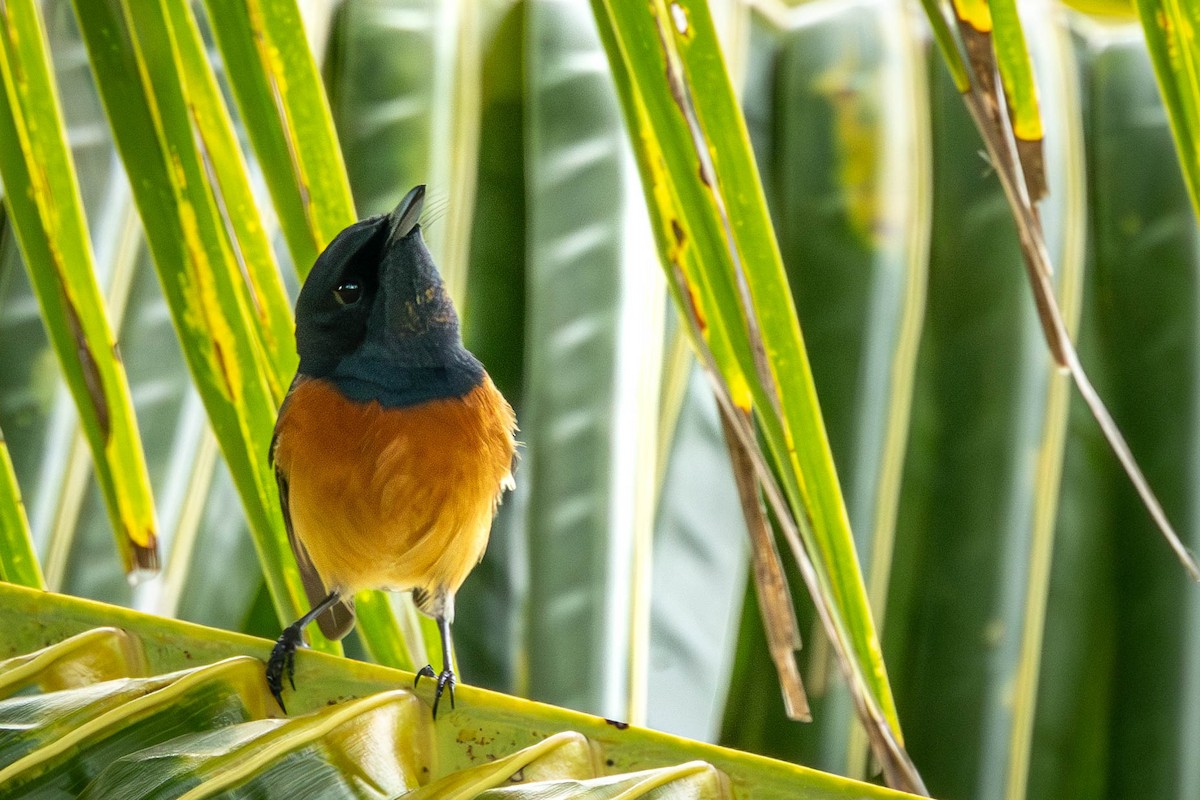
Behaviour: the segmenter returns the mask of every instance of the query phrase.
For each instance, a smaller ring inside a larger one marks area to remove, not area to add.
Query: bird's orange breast
[[[296,385],[280,413],[274,459],[289,485],[289,505],[294,528],[327,588],[348,594],[367,588],[444,590],[454,594],[483,554],[495,509],[505,484],[510,482],[514,448],[515,417],[511,408],[486,375],[480,385],[461,398],[444,398],[404,408],[382,408],[378,402],[358,403],[343,396],[331,382],[313,378]]]

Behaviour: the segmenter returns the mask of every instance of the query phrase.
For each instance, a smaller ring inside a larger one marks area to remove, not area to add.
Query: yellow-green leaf
[[[293,336],[294,326],[288,297],[261,217],[255,204],[246,166],[228,113],[189,4],[183,0],[166,0],[165,5],[170,23],[196,139],[223,225],[230,233],[230,250],[245,279],[246,302],[255,323],[252,327],[270,368],[264,371],[276,400],[280,402],[298,363]]]
[[[1188,0],[1137,0],[1136,5],[1162,97],[1170,121],[1183,174],[1196,212],[1200,216],[1200,39],[1200,5]]]
[[[158,566],[157,536],[153,500],[128,385],[96,278],[91,248],[73,161],[67,145],[56,88],[43,42],[42,26],[34,0],[14,0],[0,6],[0,79],[0,177],[8,190],[4,198],[49,334],[77,408],[125,570],[155,571]]]
[[[267,182],[297,272],[305,277],[322,248],[342,229],[356,220],[346,172],[326,99],[295,0],[206,0],[209,17],[241,116]]]
[[[965,61],[943,12],[941,0],[920,0],[931,27],[937,47],[950,71],[958,90],[964,93],[970,90],[970,80]]]
[[[994,25],[994,43],[998,67],[1005,93],[1007,108],[1029,197],[1035,203],[1047,194],[1043,146],[1043,127],[1032,63],[1016,5],[1016,0],[991,0]]]
[[[831,636],[839,643],[860,698],[873,707],[870,724],[907,779],[919,783],[900,747],[899,724],[822,421],[795,312],[750,147],[706,2],[657,2],[645,8],[595,0],[593,4],[625,108],[649,203],[657,207],[654,226],[662,259],[683,314],[695,318],[691,287],[699,286],[709,329],[726,336],[739,373],[723,375],[729,386],[738,375],[746,380],[760,426],[779,470],[803,544],[794,543],[794,554],[802,564],[812,561],[811,589],[826,605]],[[695,274],[686,274],[678,252],[683,246],[695,250]]]
[[[297,619],[308,605],[280,515],[275,481],[267,459],[276,411],[276,397],[266,373],[270,369],[256,335],[242,274],[211,190],[203,154],[199,150],[176,38],[180,38],[162,3],[127,5],[76,0],[74,6],[115,142],[124,163],[158,274],[188,366],[241,497],[275,609],[281,621]],[[334,651],[341,649],[312,632],[314,646]]]
[[[44,588],[44,581],[36,551],[34,547],[18,484],[6,443],[0,432],[0,580],[36,588]]]
[[[412,690],[412,674],[308,651],[298,652],[295,702],[302,715],[281,720],[263,680],[263,662],[272,645],[269,641],[21,587],[0,585],[0,603],[15,620],[0,630],[0,658],[19,654],[35,661],[62,648],[53,642],[103,624],[117,625],[140,643],[151,678],[130,675],[59,692],[26,695],[0,702],[0,720],[11,722],[0,741],[0,774],[19,777],[28,789],[50,789],[90,798],[166,798],[241,788],[263,798],[293,798],[297,786],[320,787],[320,797],[392,797],[418,785],[416,797],[472,797],[483,791],[522,798],[574,796],[604,798],[648,796],[834,800],[838,798],[900,798],[908,795],[790,764],[466,686],[459,686],[457,709],[444,708],[435,722],[430,715],[431,686]],[[104,632],[75,638],[72,647],[106,646]]]

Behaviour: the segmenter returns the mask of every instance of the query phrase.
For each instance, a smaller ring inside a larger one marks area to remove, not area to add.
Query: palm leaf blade
[[[157,570],[158,560],[153,500],[123,364],[109,355],[116,347],[94,272],[93,260],[74,166],[66,142],[55,88],[43,43],[40,19],[33,3],[21,1],[6,6],[0,65],[4,83],[0,106],[0,175],[8,187],[28,187],[28,191],[10,191],[4,196],[55,351],[78,408],[125,570]]]
[[[32,644],[80,633],[102,621],[115,624],[139,641],[151,678],[129,678],[0,702],[0,718],[38,719],[49,725],[69,725],[61,712],[98,721],[92,731],[76,727],[71,735],[88,751],[109,742],[108,760],[76,758],[19,745],[26,758],[74,767],[69,786],[102,778],[88,790],[90,798],[129,796],[99,789],[122,791],[116,778],[151,789],[167,775],[172,784],[159,796],[174,797],[205,779],[213,790],[243,785],[247,778],[260,790],[279,790],[259,778],[274,772],[280,753],[322,750],[299,769],[301,782],[335,770],[344,777],[373,774],[384,779],[366,795],[377,798],[419,782],[416,797],[473,797],[486,790],[507,787],[519,797],[543,797],[573,786],[563,779],[585,780],[583,797],[609,798],[618,784],[633,798],[658,786],[675,786],[688,797],[754,796],[757,800],[781,800],[801,794],[817,800],[847,797],[896,798],[908,796],[781,762],[613,723],[598,718],[461,686],[458,707],[434,723],[426,713],[430,690],[409,691],[412,674],[306,651],[297,659],[297,702],[305,714],[280,721],[261,676],[261,661],[272,645],[268,641],[145,615],[112,606],[0,584],[0,601],[19,621],[0,632],[0,657],[26,653]],[[147,740],[119,735],[122,730],[151,735],[162,747],[147,750]],[[138,759],[147,761],[145,770],[131,766]],[[6,759],[0,759],[0,770],[13,768]],[[176,734],[169,738],[173,708]],[[355,760],[344,764],[338,752]],[[101,705],[113,714],[97,714]]]
[[[345,168],[327,103],[295,0],[206,0],[210,20],[244,124],[265,175],[296,270],[303,278],[320,252],[339,231],[356,220]]]
[[[277,504],[273,475],[266,461],[274,421],[276,400],[266,375],[265,357],[251,325],[245,286],[227,240],[194,138],[178,53],[172,46],[171,25],[162,7],[136,14],[108,4],[77,2],[75,8],[117,146],[133,186],[135,200],[185,358],[243,502],[259,556],[280,620],[292,620],[308,609],[299,575],[289,549]],[[318,647],[334,647],[314,635]]]

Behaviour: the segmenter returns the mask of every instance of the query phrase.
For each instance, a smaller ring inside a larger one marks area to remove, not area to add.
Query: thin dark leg
[[[294,660],[296,648],[303,643],[302,634],[305,627],[340,600],[340,595],[335,590],[301,618],[285,629],[277,640],[267,664],[266,675],[268,686],[282,710],[287,713],[282,698],[282,679],[285,673],[294,691]]]
[[[436,675],[431,665],[427,665],[417,672],[414,687],[418,684],[421,677],[425,676],[437,680],[432,715],[435,720],[439,704],[444,691],[448,688],[451,708],[455,708],[454,692],[456,684],[456,679],[452,666],[452,649],[450,633],[450,624],[446,616],[438,616],[437,620],[443,651],[443,671]]]

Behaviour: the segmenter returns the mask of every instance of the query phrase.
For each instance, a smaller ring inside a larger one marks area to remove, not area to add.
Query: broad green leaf
[[[284,775],[300,781],[285,798],[336,773],[422,783],[422,793],[451,798],[450,786],[509,787],[531,797],[555,797],[576,786],[563,778],[591,780],[583,797],[613,797],[612,786],[623,786],[631,798],[674,779],[683,796],[756,797],[761,800],[908,797],[899,793],[796,766],[464,686],[459,687],[457,710],[444,709],[435,723],[425,710],[432,697],[428,685],[411,694],[412,674],[308,651],[298,652],[296,710],[305,712],[284,721],[264,719],[275,713],[260,672],[272,642],[141,614],[131,610],[0,584],[0,604],[13,613],[13,623],[0,630],[0,656],[29,652],[30,648],[87,630],[103,621],[118,626],[142,642],[147,666],[157,677],[119,679],[82,688],[0,702],[0,717],[35,723],[1,744],[26,754],[17,767],[0,757],[0,769],[31,777],[34,769],[45,768],[37,789],[53,782],[78,794],[80,780],[110,768],[105,787],[158,785],[166,775],[183,779],[212,767],[213,789],[245,786],[240,777],[256,780],[256,791],[277,791],[288,785]],[[21,737],[47,737],[51,730],[66,732],[45,750],[31,750]],[[289,773],[276,758],[288,750],[304,762]],[[147,756],[152,767],[135,771],[130,763]],[[372,797],[383,795],[368,785],[360,790]],[[80,747],[75,758],[65,751]]]
[[[731,797],[731,790],[721,774],[710,765],[702,762],[690,762],[676,766],[580,781],[558,780],[545,781],[522,787],[507,787],[491,790],[479,795],[480,800],[553,800],[557,798],[579,797],[588,800],[620,800],[640,798],[678,797],[693,800],[714,800]]]
[[[1075,575],[1056,572],[1048,620],[1046,682],[1038,717],[1039,757],[1034,761],[1030,791],[1046,798],[1064,792],[1080,796],[1188,795],[1200,790],[1200,767],[1189,755],[1200,743],[1196,730],[1200,659],[1196,628],[1198,591],[1180,575],[1168,550],[1146,538],[1153,529],[1125,481],[1111,475],[1108,456],[1085,438],[1074,457],[1086,480],[1069,508],[1077,517],[1060,519],[1066,551],[1087,570]],[[1200,311],[1198,302],[1196,217],[1172,147],[1172,132],[1152,67],[1136,28],[1084,28],[1084,87],[1089,158],[1092,268],[1084,326],[1093,332],[1091,353],[1101,371],[1116,416],[1190,548],[1200,545],[1195,503],[1195,374],[1192,370],[1200,342],[1191,322]]]
[[[655,230],[666,269],[683,271],[689,294],[700,281],[713,298],[707,327],[723,331],[749,388],[765,438],[777,461],[807,555],[813,563],[813,589],[829,607],[828,621],[865,707],[890,730],[877,739],[909,781],[919,783],[899,748],[899,727],[860,572],[846,514],[819,411],[798,324],[746,134],[705,3],[657,3],[650,9],[614,6],[599,0],[594,5],[614,69],[626,74],[634,86],[622,95],[632,139],[647,152],[639,157],[649,202],[657,205]],[[698,274],[687,274],[678,263],[677,250],[695,248]]]
[[[82,687],[95,683],[126,677],[146,677],[144,658],[140,641],[121,630],[113,628],[93,628],[32,653],[13,657],[0,662],[0,697],[8,697],[34,687],[43,692]]]
[[[887,2],[853,4],[816,3],[791,18],[792,27],[782,31],[761,21],[754,31],[752,52],[773,54],[761,71],[775,75],[774,93],[747,97],[747,119],[772,120],[751,129],[784,260],[812,363],[813,373],[838,472],[845,483],[847,508],[876,619],[882,622],[909,419],[909,410],[924,303],[930,220],[930,149],[923,53],[913,43],[914,30],[903,11]],[[809,630],[802,660],[812,671],[814,725],[785,727],[775,679],[754,664],[761,647],[761,625],[750,636],[743,635],[735,699],[729,706],[726,741],[779,754],[843,774],[860,774],[864,753],[851,702],[821,633]],[[738,713],[742,705],[765,705],[762,717]]]
[[[340,230],[356,220],[346,173],[326,99],[295,0],[205,0],[208,15],[242,119],[270,191],[297,273],[305,277],[318,255]]]
[[[122,678],[41,695],[27,695],[0,701],[0,722],[6,730],[0,737],[0,783],[34,797],[37,793],[77,795],[109,763],[131,751],[151,746],[191,732],[263,718],[274,709],[273,700],[261,694],[261,661],[240,655],[198,668],[144,678]]]
[[[137,749],[112,763],[80,795],[81,800],[167,800],[194,792],[211,797],[230,792],[264,798],[292,798],[300,786],[307,795],[328,798],[391,797],[413,790],[429,767],[426,759],[429,749],[413,732],[422,730],[423,705],[407,690],[375,694],[359,700],[338,704],[304,717],[288,720],[267,719],[179,736],[154,747]]]
[[[247,290],[210,188],[204,160],[196,142],[187,91],[172,26],[162,7],[139,8],[138,15],[108,4],[81,2],[74,5],[117,145],[130,178],[136,202],[186,360],[240,494],[280,620],[296,619],[308,608],[278,510],[274,479],[266,460],[278,398],[273,394],[246,300]],[[337,649],[313,632],[315,646]]]
[[[587,738],[577,733],[564,731],[550,736],[537,743],[497,760],[458,771],[423,787],[412,793],[411,800],[463,800],[479,797],[490,788],[503,787],[515,778],[537,782],[549,779],[572,779],[576,781],[594,777],[597,772]]]
[[[1019,244],[997,179],[979,182],[976,132],[945,72],[934,71],[932,106],[934,126],[934,217],[927,322],[921,352],[888,615],[887,643],[911,751],[935,795],[955,796],[989,792],[1019,797],[1025,787],[1064,438],[1068,387],[1046,355],[1040,326],[1019,264]],[[1043,204],[1042,213],[1060,280],[1060,299],[1069,319],[1078,310],[1083,252],[1083,193],[1075,90],[1061,81],[1043,84],[1055,113],[1049,126],[1050,167],[1060,191]],[[1049,33],[1030,42],[1055,74],[1070,74],[1063,43]],[[957,702],[942,702],[954,691]]]
[[[484,31],[480,78],[480,136],[469,271],[461,313],[465,345],[484,363],[493,381],[515,409],[519,425],[526,427],[524,410],[527,211],[525,163],[524,82],[526,8],[524,3],[511,3],[495,26]],[[494,521],[487,552],[456,597],[455,647],[467,680],[501,691],[515,692],[525,591],[525,552],[524,511],[531,487],[525,473],[521,448],[515,473],[516,489],[505,498]]]
[[[0,174],[8,187],[28,187],[27,191],[8,192],[4,199],[53,344],[76,402],[125,571],[158,569],[157,535],[154,508],[126,377],[120,360],[108,357],[116,347],[95,275],[81,199],[43,39],[41,23],[33,0],[19,0],[5,7],[3,44],[0,48],[0,74],[4,85],[0,100]]]
[[[603,52],[586,9],[569,2],[539,2],[526,5],[526,174],[528,179],[526,293],[527,299],[525,392],[522,425],[527,445],[517,474],[530,482],[527,516],[530,580],[526,625],[530,696],[574,708],[636,721],[644,715],[645,639],[649,609],[639,568],[637,539],[650,533],[653,512],[638,504],[654,494],[654,435],[638,427],[658,406],[641,393],[657,377],[656,348],[662,340],[662,310],[666,300],[658,276],[649,268],[651,252],[635,176]]]
[[[1195,210],[1200,214],[1200,39],[1200,6],[1185,0],[1136,0],[1136,6],[1159,87],[1175,139],[1179,162]]]
[[[639,798],[677,797],[692,800],[714,800],[731,797],[730,789],[718,771],[702,761],[670,767],[582,781],[559,780],[542,782],[522,787],[508,787],[490,790],[479,795],[480,800],[556,800],[560,798],[578,797],[588,800],[621,800]]]

